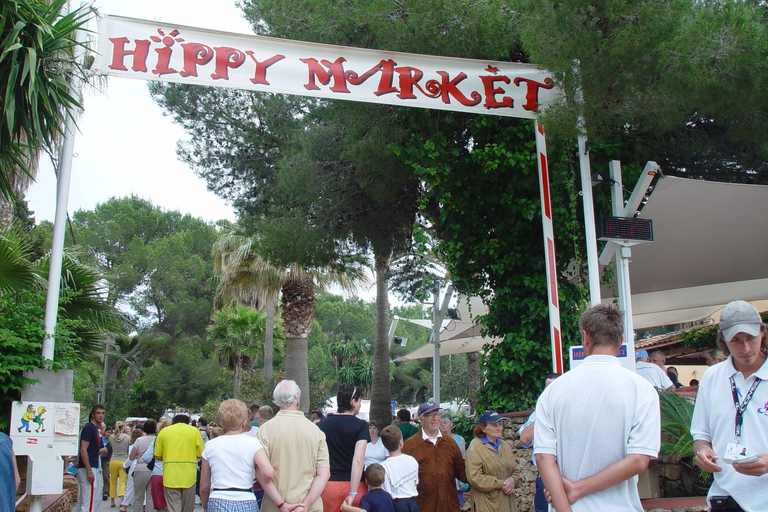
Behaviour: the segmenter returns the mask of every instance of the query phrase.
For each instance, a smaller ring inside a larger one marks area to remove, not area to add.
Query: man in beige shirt
[[[273,483],[277,493],[265,486],[265,492],[262,511],[267,512],[289,512],[300,505],[302,512],[322,512],[323,506],[320,496],[330,476],[329,455],[324,433],[317,426],[307,419],[299,409],[301,391],[293,380],[282,380],[276,387],[273,393],[273,401],[280,409],[273,419],[260,426],[256,437],[262,444],[275,471]]]

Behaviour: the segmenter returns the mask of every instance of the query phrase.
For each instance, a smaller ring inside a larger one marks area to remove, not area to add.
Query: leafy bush
[[[694,443],[690,431],[694,405],[688,399],[670,390],[665,391],[659,391],[660,404],[661,408],[662,436],[661,453],[672,453],[676,458],[681,459],[693,456],[693,447]]]

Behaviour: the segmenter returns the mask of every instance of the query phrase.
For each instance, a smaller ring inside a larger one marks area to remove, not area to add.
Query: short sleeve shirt
[[[731,356],[727,360],[709,368],[703,375],[696,400],[691,427],[691,433],[694,440],[701,440],[709,442],[718,456],[723,457],[727,443],[733,442],[735,437],[735,416],[736,412],[729,379],[733,376],[739,397],[742,402],[756,378],[762,379],[744,411],[740,444],[748,448],[750,454],[761,454],[768,453],[768,381],[768,362],[764,363],[756,373],[744,379],[742,374],[733,367]],[[714,479],[709,491],[709,496],[726,495],[732,496],[746,512],[764,511],[768,502],[768,473],[759,477],[744,475],[735,471],[732,465],[719,460],[717,463],[723,470],[713,474]]]
[[[330,415],[318,423],[318,427],[325,433],[330,459],[331,481],[349,481],[351,477],[352,462],[356,443],[361,440],[371,442],[367,422],[351,415],[343,414]]]
[[[202,438],[197,428],[183,423],[177,423],[161,430],[155,439],[154,454],[161,457],[163,462],[163,486],[170,488],[188,488],[195,485],[197,473],[197,458],[201,456],[203,448]]]
[[[609,355],[591,355],[579,366],[557,379],[545,389],[537,403],[534,431],[535,453],[555,455],[562,476],[574,482],[593,475],[630,454],[636,454],[657,457],[660,447],[660,411],[658,393],[648,382],[634,372],[622,368],[617,358]],[[618,484],[585,496],[573,504],[573,512],[591,512],[602,510],[642,511],[637,488],[637,475]]]
[[[374,489],[361,498],[360,508],[369,512],[395,512],[393,500],[389,494],[381,489]]]
[[[87,450],[88,458],[91,468],[95,469],[99,468],[100,459],[99,456],[99,452],[101,445],[101,438],[99,430],[90,420],[81,430],[80,441],[84,441],[89,443]],[[78,468],[84,468],[85,466],[82,461],[78,461]]]

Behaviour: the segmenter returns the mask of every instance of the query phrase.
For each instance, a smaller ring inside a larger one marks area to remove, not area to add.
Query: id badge
[[[731,443],[733,442],[727,444],[726,451],[724,455],[724,459],[728,459],[735,460],[742,459],[748,457],[747,448],[748,447],[740,445],[737,443]]]

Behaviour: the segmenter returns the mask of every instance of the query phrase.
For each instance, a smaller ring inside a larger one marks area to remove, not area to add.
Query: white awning
[[[768,186],[724,183],[666,177],[658,182],[639,217],[653,220],[654,242],[632,246],[632,258],[629,263],[634,327],[638,329],[695,321],[710,317],[732,300],[740,299],[752,302],[768,299],[768,217],[764,209],[768,201]],[[611,301],[612,292],[604,286],[601,294],[605,301]]]
[[[472,352],[481,351],[486,344],[495,344],[501,341],[501,338],[488,338],[481,335],[482,326],[477,324],[472,320],[480,316],[486,314],[488,310],[479,297],[473,297],[468,300],[465,296],[460,296],[457,307],[462,320],[444,320],[440,336],[440,355],[449,355]],[[433,357],[435,346],[431,343],[427,343],[419,348],[395,360],[395,362],[429,358]],[[417,320],[401,319],[432,329],[432,320]]]

